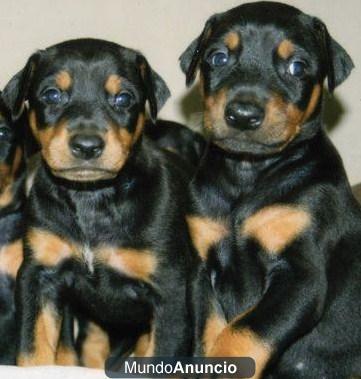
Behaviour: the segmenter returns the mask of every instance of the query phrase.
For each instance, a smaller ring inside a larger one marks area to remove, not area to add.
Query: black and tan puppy
[[[361,270],[361,211],[352,194],[340,157],[322,127],[322,87],[326,77],[330,92],[345,80],[354,65],[345,50],[330,36],[323,22],[289,6],[269,1],[243,5],[209,19],[200,37],[195,40],[181,57],[181,64],[190,85],[199,69],[204,93],[204,125],[214,145],[192,186],[193,206],[188,219],[196,246],[204,262],[196,287],[194,301],[197,306],[197,353],[212,356],[251,356],[256,362],[256,378],[267,376],[277,378],[344,378],[359,377],[361,373],[361,320],[360,316]]]
[[[15,340],[16,333],[15,312],[15,279],[23,257],[22,245],[23,229],[24,184],[25,172],[25,167],[23,158],[22,137],[22,132],[20,125],[16,125],[12,122],[10,113],[0,97],[0,337],[1,341],[0,348],[0,364],[14,364],[16,347]]]
[[[165,153],[158,150],[142,136],[145,117],[145,103],[149,103],[151,117],[155,119],[158,111],[169,96],[169,91],[162,79],[154,72],[141,54],[113,43],[92,39],[66,41],[31,56],[24,69],[11,80],[4,91],[4,96],[15,118],[27,101],[30,126],[40,145],[43,162],[35,178],[27,209],[24,261],[20,271],[17,289],[17,301],[20,336],[17,361],[19,365],[57,364],[60,326],[65,305],[100,325],[113,336],[128,337],[149,330],[151,338],[146,355],[172,356],[189,354],[191,339],[187,301],[187,289],[192,257],[184,212],[186,198],[182,170],[172,166]],[[69,350],[71,346],[60,346],[62,352]]]

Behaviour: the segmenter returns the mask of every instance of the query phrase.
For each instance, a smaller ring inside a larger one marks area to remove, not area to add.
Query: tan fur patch
[[[321,93],[321,86],[317,83],[313,89],[308,105],[304,111],[300,110],[295,104],[285,102],[281,97],[276,95],[271,98],[266,105],[265,119],[259,133],[263,133],[263,141],[270,142],[284,142],[280,149],[282,149],[292,141],[299,133],[301,129],[301,125],[305,123],[314,112],[319,101]]]
[[[4,208],[10,205],[12,202],[14,198],[13,196],[13,192],[12,185],[10,184],[8,185],[7,185],[3,188],[1,193],[0,196],[0,208]]]
[[[105,145],[106,147],[101,157],[102,165],[108,169],[117,173],[124,165],[130,153],[132,147],[136,142],[139,138],[144,128],[145,120],[145,115],[141,112],[138,117],[137,123],[135,129],[134,134],[130,133],[126,128],[110,123],[109,125],[109,129],[105,136]]]
[[[56,365],[65,366],[77,366],[78,364],[78,360],[76,352],[73,349],[62,344],[59,344],[58,349],[57,347],[55,362]]]
[[[12,203],[13,199],[13,186],[16,179],[17,174],[21,164],[23,155],[21,147],[17,147],[14,156],[10,165],[4,164],[0,164],[0,208],[4,208],[8,206]]]
[[[291,57],[293,54],[295,50],[294,44],[289,40],[285,39],[279,45],[277,49],[277,52],[280,57],[285,60]]]
[[[258,211],[247,219],[241,227],[241,234],[247,237],[254,238],[267,252],[277,254],[281,252],[310,226],[311,222],[310,214],[301,208],[289,205],[273,205],[264,208]]]
[[[259,338],[251,329],[247,328],[238,331],[233,328],[232,325],[228,325],[221,333],[218,337],[213,348],[208,356],[211,357],[250,357],[254,359],[256,364],[256,370],[255,375],[251,378],[256,379],[261,378],[264,369],[271,356],[272,348],[267,342]]]
[[[55,80],[56,84],[60,90],[65,91],[69,90],[72,84],[72,79],[70,73],[67,71],[63,70],[56,74]]]
[[[304,122],[308,120],[311,115],[312,117],[313,112],[314,112],[319,101],[321,95],[322,89],[320,84],[316,84],[313,89],[308,105],[304,113],[302,118],[302,122]]]
[[[142,334],[137,341],[136,345],[134,349],[133,355],[136,357],[145,357],[147,353],[150,343],[151,338],[151,334],[149,333],[144,333],[146,334]]]
[[[213,311],[206,321],[205,327],[203,335],[203,346],[204,356],[208,356],[212,350],[216,340],[226,326],[227,322],[215,312]]]
[[[52,233],[45,230],[39,229],[30,229],[26,237],[26,244],[32,249],[35,260],[45,266],[50,267],[57,265],[64,260],[73,256],[77,251],[76,247],[71,243]]]
[[[229,231],[227,227],[224,222],[216,221],[206,217],[194,216],[187,216],[186,218],[190,232],[191,238],[196,249],[197,249],[198,253],[203,260],[207,259],[208,252],[210,247],[216,244],[228,235]]]
[[[40,312],[36,319],[34,331],[34,338],[33,351],[29,354],[21,354],[18,356],[17,363],[20,366],[55,365],[56,350],[58,343],[60,331],[61,321],[57,314],[51,306],[47,304]]]
[[[23,260],[23,245],[21,240],[18,240],[8,245],[2,246],[0,249],[0,271],[9,275],[15,279],[18,271]]]
[[[109,357],[110,353],[110,345],[109,338],[106,332],[99,326],[91,322],[88,325],[86,337],[82,347],[82,362],[85,367],[93,368],[104,369],[105,365],[105,360]]]
[[[133,144],[138,140],[144,129],[145,121],[145,115],[142,113],[140,113],[137,120],[137,123],[132,141],[132,145]]]
[[[155,354],[155,333],[154,324],[153,322],[150,334],[149,344],[144,356],[147,357],[153,357]]]
[[[237,32],[231,31],[225,36],[224,41],[225,45],[231,50],[235,50],[240,44],[240,36]]]
[[[155,254],[148,250],[141,250],[129,248],[120,248],[104,247],[98,249],[97,258],[99,261],[130,277],[149,282],[151,281],[151,277],[156,271],[158,263]]]
[[[104,86],[106,91],[110,94],[114,95],[118,94],[121,90],[121,83],[122,79],[117,75],[116,74],[112,74],[111,76],[110,74],[106,81]]]
[[[217,132],[227,132],[228,127],[226,125],[223,120],[223,117],[226,104],[227,96],[227,91],[224,87],[216,94],[205,97],[204,104],[204,126],[206,132],[211,132],[215,129],[217,129]]]
[[[54,125],[49,126],[43,129],[38,129],[37,121],[35,111],[31,110],[29,114],[29,123],[34,136],[40,144],[42,155],[52,170],[61,170],[71,166],[73,159],[69,147],[69,139],[70,137],[67,128],[67,124],[64,120]]]

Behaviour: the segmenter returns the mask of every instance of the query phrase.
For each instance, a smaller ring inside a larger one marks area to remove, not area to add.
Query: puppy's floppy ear
[[[159,111],[167,101],[171,94],[169,89],[167,85],[163,79],[151,68],[148,62],[144,56],[138,53],[137,58],[137,64],[139,68],[141,77],[145,90],[146,97],[149,103],[150,113],[151,118],[153,122],[155,122]]]
[[[29,89],[31,85],[35,70],[38,63],[40,59],[40,51],[32,55],[28,60],[24,68],[15,75],[8,83],[5,87],[3,91],[3,99],[6,105],[9,109],[11,113],[13,120],[17,120],[21,115],[24,109],[24,105],[26,100],[27,100]]]
[[[325,24],[321,20],[314,18],[313,20],[321,48],[323,59],[325,65],[329,91],[331,92],[349,76],[354,66],[352,59],[341,45],[331,37]]]
[[[183,72],[186,76],[186,85],[189,86],[194,82],[196,75],[197,71],[199,68],[201,58],[205,48],[207,42],[212,32],[212,28],[215,22],[219,15],[217,14],[208,19],[202,32],[199,37],[194,40],[182,54],[179,59],[181,68]]]

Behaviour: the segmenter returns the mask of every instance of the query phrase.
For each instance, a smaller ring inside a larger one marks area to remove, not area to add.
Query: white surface
[[[5,379],[105,379],[107,378],[103,370],[99,370],[77,367],[53,366],[44,366],[24,368],[17,367],[11,366],[0,366],[0,378]]]

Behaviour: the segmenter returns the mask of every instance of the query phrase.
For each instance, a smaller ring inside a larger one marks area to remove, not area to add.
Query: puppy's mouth
[[[52,172],[55,176],[72,181],[83,182],[95,181],[102,180],[107,180],[115,178],[119,172],[104,169],[97,167],[71,167],[73,168],[59,169],[56,170],[52,169]]]
[[[233,130],[228,133],[214,133],[210,135],[212,142],[217,146],[223,150],[230,153],[239,154],[264,155],[270,155],[278,153],[286,147],[291,140],[287,140],[280,138],[258,138],[252,135],[252,132],[248,133],[236,132]]]

